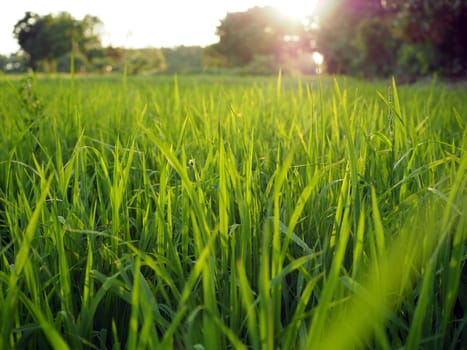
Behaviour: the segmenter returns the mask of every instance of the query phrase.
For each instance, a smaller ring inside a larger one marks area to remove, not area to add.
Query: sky
[[[9,54],[17,51],[19,47],[12,33],[14,26],[24,15],[26,11],[31,11],[40,15],[53,14],[63,11],[69,12],[74,17],[80,20],[87,14],[99,17],[104,24],[102,39],[103,45],[122,46],[131,48],[150,47],[170,47],[182,45],[198,45],[205,46],[219,41],[215,32],[220,20],[224,18],[227,12],[243,11],[254,6],[274,6],[286,14],[293,16],[304,16],[312,13],[314,6],[315,0],[167,0],[138,0],[122,1],[100,0],[14,0],[8,2],[8,6],[3,6],[0,12],[0,54]]]

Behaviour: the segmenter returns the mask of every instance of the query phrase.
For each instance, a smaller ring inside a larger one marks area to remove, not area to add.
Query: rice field
[[[432,80],[400,87],[394,81],[366,82],[343,77],[295,78],[278,76],[269,78],[199,77],[0,77],[0,349],[427,349],[465,349],[467,329],[467,175],[467,88]]]

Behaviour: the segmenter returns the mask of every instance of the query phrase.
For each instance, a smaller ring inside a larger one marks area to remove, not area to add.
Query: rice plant
[[[436,81],[398,87],[393,80],[371,83],[345,78],[292,78],[279,76],[275,78],[198,77],[0,77],[0,293],[0,348],[126,349],[455,349],[466,348],[467,298],[466,260],[467,156],[467,93],[464,88]]]

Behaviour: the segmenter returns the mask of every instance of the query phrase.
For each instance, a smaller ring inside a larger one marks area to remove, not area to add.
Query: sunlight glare
[[[285,1],[272,1],[271,5],[279,10],[280,12],[289,17],[296,19],[304,20],[307,16],[311,16],[314,12],[316,5],[317,0],[289,0]]]
[[[316,51],[312,53],[312,58],[315,64],[320,65],[323,63],[324,59],[323,55],[320,53]]]

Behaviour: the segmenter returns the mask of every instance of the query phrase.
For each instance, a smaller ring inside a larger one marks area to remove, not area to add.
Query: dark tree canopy
[[[383,22],[381,26],[374,22],[382,22],[384,15],[384,8],[379,0],[352,0],[330,1],[320,0],[317,5],[317,9],[320,20],[320,29],[317,34],[317,42],[318,50],[324,54],[327,70],[331,74],[352,74],[355,70],[359,70],[358,66],[364,64],[367,69],[369,64],[372,64],[373,60],[386,60],[386,57],[369,57],[373,53],[379,53],[379,50],[383,44],[380,40],[387,40],[392,37],[390,33],[382,28]],[[389,33],[385,38],[381,35]],[[383,62],[376,62],[379,66]],[[376,31],[374,34],[367,31]],[[379,69],[384,72],[387,69]],[[370,23],[365,24],[366,21],[370,21]]]
[[[433,58],[435,64],[441,72],[450,75],[467,75],[467,0],[409,0],[405,1],[397,0],[388,0],[388,2],[396,11],[394,30],[397,37],[401,39],[404,43],[420,46],[431,47],[430,51],[434,52]]]
[[[321,24],[317,36],[318,49],[324,54],[327,71],[333,74],[352,74],[370,76],[383,76],[396,73],[412,75],[422,75],[436,72],[446,75],[467,75],[467,12],[467,0],[320,0],[317,6]]]
[[[30,59],[30,65],[34,70],[37,66],[37,62],[47,57],[48,53],[48,49],[50,45],[50,41],[46,38],[45,31],[45,21],[41,19],[38,15],[30,12],[26,12],[25,16],[19,21],[16,24],[13,32],[22,50],[28,54]]]

